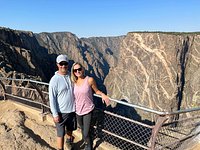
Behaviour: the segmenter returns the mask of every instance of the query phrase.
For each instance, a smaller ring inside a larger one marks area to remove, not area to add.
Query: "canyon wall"
[[[24,31],[20,31],[4,28],[0,28],[0,76],[7,77],[13,77],[13,71],[17,77],[38,79],[47,82],[52,77],[57,68],[55,62],[56,56],[61,53],[67,54],[70,60],[70,66],[77,61],[83,64],[87,71],[86,73],[95,78],[100,86],[100,89],[106,91],[110,97],[162,111],[164,110],[169,111],[184,108],[198,107],[200,103],[200,42],[200,33],[167,33],[157,32],[153,33],[149,32],[131,32],[124,36],[112,37],[102,37],[78,38],[75,34],[68,32],[42,33],[36,34]]]

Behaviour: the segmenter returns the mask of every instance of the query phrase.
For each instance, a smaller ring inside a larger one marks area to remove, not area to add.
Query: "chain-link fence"
[[[93,127],[91,133],[93,140],[96,140],[94,147],[96,147],[103,142],[114,149],[131,150],[159,149],[174,150],[182,150],[188,140],[199,134],[200,130],[199,128],[200,120],[200,108],[197,108],[180,111],[172,112],[161,112],[140,106],[131,104],[126,102],[113,99],[110,100],[118,105],[114,107],[105,107],[98,95],[94,95],[94,100],[96,108],[93,112],[93,116],[92,123]],[[33,107],[41,109],[42,113],[50,113],[48,95],[48,84],[42,82],[30,80],[22,79],[0,78],[1,91],[0,96],[1,98],[13,100]],[[151,114],[157,119],[152,121],[146,120],[142,120],[141,115],[137,113],[140,112]]]
[[[103,111],[99,109],[96,109],[94,113],[94,132],[95,138],[99,138],[99,141],[103,141],[110,144],[115,147],[119,149],[129,150],[133,150],[148,149],[148,145],[147,144],[150,139],[153,126],[148,125],[144,123],[127,118],[107,111]]]
[[[197,111],[191,112],[192,111],[177,114],[173,114],[173,113],[166,116],[166,120],[165,123],[162,124],[161,129],[160,129],[156,138],[156,149],[171,150],[183,150],[191,139],[196,136],[200,133],[199,124],[200,126],[200,110],[195,110]]]

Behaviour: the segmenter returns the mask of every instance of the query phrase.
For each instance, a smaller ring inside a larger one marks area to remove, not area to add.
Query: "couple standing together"
[[[103,101],[108,105],[109,103],[109,97],[102,92],[98,89],[95,80],[91,77],[85,75],[83,66],[79,63],[73,63],[71,70],[71,75],[69,74],[68,69],[68,59],[66,55],[59,55],[56,59],[58,70],[55,74],[51,79],[49,83],[49,92],[50,106],[54,121],[56,126],[57,134],[57,144],[58,150],[64,150],[64,136],[66,139],[66,145],[70,150],[73,142],[72,130],[75,130],[76,122],[76,118],[79,125],[81,129],[82,134],[82,138],[84,141],[86,150],[92,150],[92,145],[89,133],[92,116],[92,112],[94,108],[93,97],[93,90],[96,94],[101,95]]]

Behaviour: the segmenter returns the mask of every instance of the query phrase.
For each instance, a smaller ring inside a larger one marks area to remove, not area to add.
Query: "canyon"
[[[25,31],[14,30],[1,27],[0,30],[0,77],[27,78],[48,82],[56,70],[56,66],[55,59],[58,54],[67,54],[70,60],[70,66],[75,62],[81,62],[86,70],[86,74],[93,76],[96,80],[100,89],[107,93],[111,98],[121,100],[161,111],[171,111],[194,107],[198,107],[200,103],[200,33],[186,33],[150,32],[130,32],[125,35],[113,37],[101,37],[79,38],[74,34],[69,32],[40,33],[36,33]]]

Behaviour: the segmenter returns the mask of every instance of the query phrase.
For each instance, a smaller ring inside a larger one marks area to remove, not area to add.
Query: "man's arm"
[[[57,105],[56,100],[57,102],[57,94],[54,83],[53,84],[50,80],[49,89],[49,95],[50,107],[53,117],[57,117],[58,116]]]

